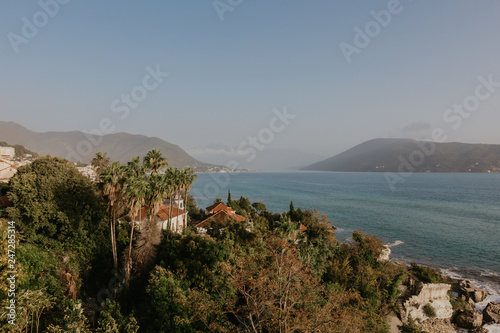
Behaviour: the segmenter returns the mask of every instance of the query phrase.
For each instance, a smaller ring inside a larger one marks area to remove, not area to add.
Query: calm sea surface
[[[268,209],[275,212],[288,211],[291,199],[296,209],[317,209],[323,214],[327,214],[334,226],[338,227],[337,238],[342,241],[350,237],[354,229],[373,234],[391,246],[392,258],[399,261],[419,263],[442,269],[452,276],[469,278],[488,288],[493,293],[500,296],[500,174],[415,174],[407,178],[405,182],[396,186],[396,191],[392,191],[386,181],[383,173],[284,172],[278,173],[204,174],[199,174],[191,192],[201,207],[206,207],[219,197],[226,201],[228,187],[231,191],[232,198],[247,197],[253,202],[258,201],[265,203]]]

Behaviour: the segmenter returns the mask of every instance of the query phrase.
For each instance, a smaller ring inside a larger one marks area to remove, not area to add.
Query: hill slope
[[[97,152],[105,152],[114,161],[125,163],[137,156],[143,157],[150,149],[159,149],[166,158],[170,166],[179,168],[190,167],[197,171],[219,171],[225,168],[201,162],[195,159],[178,146],[157,138],[125,133],[119,133],[107,135],[101,137],[88,135],[78,131],[66,132],[54,132],[36,133],[14,122],[0,122],[0,141],[20,144],[42,156],[47,155],[63,157],[73,162],[79,161],[89,163]]]
[[[374,139],[363,143],[335,156],[308,166],[302,170],[327,171],[376,172],[386,171],[391,172],[409,171],[422,172],[500,172],[500,145],[453,143],[437,143],[417,141],[408,139]],[[429,154],[423,154],[430,149],[434,151]],[[408,164],[414,170],[409,170]]]

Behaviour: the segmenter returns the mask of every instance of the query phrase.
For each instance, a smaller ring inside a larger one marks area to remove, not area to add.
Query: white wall
[[[9,155],[11,159],[15,157],[15,148],[11,147],[0,147],[0,155]]]

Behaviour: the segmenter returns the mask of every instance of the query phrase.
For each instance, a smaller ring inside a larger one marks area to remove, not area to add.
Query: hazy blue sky
[[[274,115],[272,109],[286,109],[297,117],[267,145],[273,148],[294,147],[326,155],[332,155],[363,141],[378,137],[397,137],[430,138],[431,129],[442,127],[450,141],[500,143],[500,87],[478,87],[483,100],[469,117],[448,113],[455,120],[443,121],[443,115],[454,103],[473,102],[480,76],[500,82],[500,1],[432,1],[402,0],[399,5],[393,1],[222,0],[218,1],[124,1],[60,0],[58,9],[53,6],[55,0],[43,0],[51,15],[45,14],[37,1],[3,0],[0,4],[0,119],[17,122],[35,131],[91,130],[98,127],[101,119],[110,118],[117,132],[123,131],[159,137],[185,148],[214,144],[237,145],[268,126]],[[111,109],[113,102],[142,84],[148,68],[157,67],[171,74],[123,119]],[[372,29],[370,43],[358,39],[358,49],[348,64],[340,46],[342,42],[355,46],[355,27]],[[382,15],[383,26],[375,21],[372,11],[393,10],[390,20]],[[38,32],[28,28],[33,23]]]

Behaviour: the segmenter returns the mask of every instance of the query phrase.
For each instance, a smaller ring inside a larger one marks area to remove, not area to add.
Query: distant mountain
[[[407,139],[376,139],[365,142],[335,156],[303,168],[303,170],[328,171],[367,172],[405,172],[409,171],[418,172],[500,172],[500,145],[484,144],[448,143],[437,143],[418,141]]]
[[[105,152],[114,161],[125,163],[137,156],[143,157],[149,150],[154,149],[160,150],[170,166],[181,168],[190,167],[199,172],[210,171],[219,171],[226,170],[226,168],[201,162],[191,156],[178,146],[155,137],[149,137],[124,133],[109,134],[101,137],[77,131],[67,132],[50,132],[40,133],[34,132],[16,123],[0,121],[0,141],[4,141],[22,145],[28,149],[37,153],[41,156],[48,155],[62,157],[74,162],[80,161],[88,164],[97,152]]]
[[[232,147],[224,145],[217,145],[213,144],[186,150],[195,158],[205,161],[209,163],[226,165],[231,160],[237,161],[240,167],[246,169],[254,169],[264,171],[298,170],[316,161],[320,161],[326,157],[312,153],[306,152],[297,149],[265,149],[261,151],[256,151],[255,157],[244,151],[238,151],[237,147]]]

